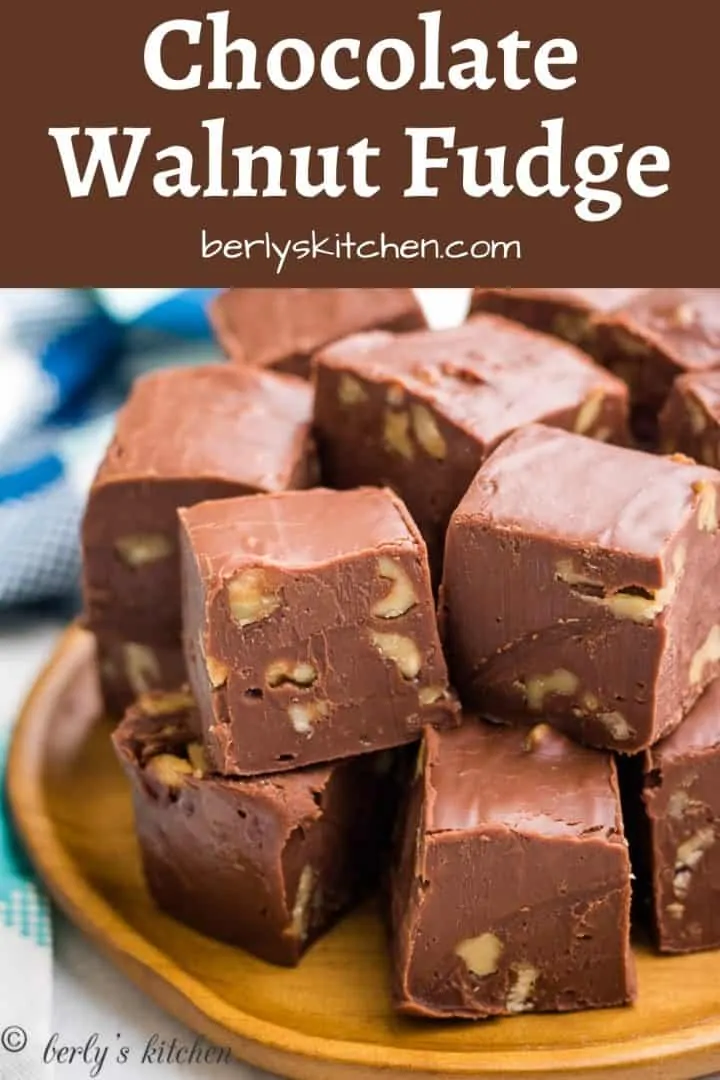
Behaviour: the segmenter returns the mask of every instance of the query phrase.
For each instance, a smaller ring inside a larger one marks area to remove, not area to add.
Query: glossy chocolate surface
[[[445,531],[451,514],[486,456],[514,429],[536,420],[621,443],[627,440],[627,389],[574,347],[492,315],[481,315],[454,329],[395,335],[362,335],[322,351],[316,358],[317,388],[314,418],[325,482],[347,489],[364,483],[388,484],[404,499],[428,543],[434,570],[439,568]]]
[[[374,329],[388,329],[400,332],[426,326],[425,317],[411,289],[399,288],[365,288],[257,289],[240,288],[228,290],[217,297],[210,306],[210,316],[217,338],[231,360],[259,367],[269,367],[308,377],[311,354],[332,342],[356,333]]]
[[[544,722],[528,730],[500,727],[468,715],[461,729],[445,732],[427,731],[407,814],[402,850],[393,885],[394,998],[400,1011],[414,1016],[478,1018],[532,1011],[562,1011],[624,1004],[634,997],[634,969],[629,945],[630,865],[622,825],[613,757],[578,746]]]
[[[580,740],[594,745],[629,752],[648,746],[676,726],[720,670],[720,621],[713,593],[703,586],[720,574],[720,534],[717,527],[720,473],[681,459],[664,458],[601,443],[545,427],[531,426],[515,433],[486,461],[454,515],[448,533],[440,615],[452,677],[465,705],[505,720],[531,719],[540,712]]]
[[[203,716],[206,749],[214,768],[221,773],[245,775],[281,770],[417,741],[424,722],[455,723],[456,707],[448,692],[446,668],[439,641],[425,547],[404,505],[391,492],[372,488],[343,492],[317,489],[201,504],[182,513],[184,641],[190,679]]]
[[[375,885],[385,854],[397,797],[397,778],[392,755],[375,755],[278,776],[236,781],[209,774],[193,732],[199,724],[191,706],[180,706],[176,695],[149,694],[133,707],[114,735],[115,748],[132,785],[137,830],[148,886],[159,908],[209,936],[235,944],[273,963],[291,965],[342,913]]]
[[[260,491],[274,491],[306,486],[316,479],[314,449],[310,434],[312,392],[305,382],[291,378],[222,364],[161,370],[136,380],[130,397],[118,416],[116,434],[92,485],[83,527],[85,613],[91,629],[146,644],[176,646],[180,640],[180,605],[177,509],[201,501]]]

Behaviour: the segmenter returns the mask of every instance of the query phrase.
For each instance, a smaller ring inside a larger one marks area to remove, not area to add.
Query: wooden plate
[[[315,946],[295,972],[274,968],[241,952],[206,939],[156,912],[144,888],[133,831],[129,795],[109,744],[107,723],[100,718],[92,667],[92,642],[85,632],[71,627],[37,683],[21,715],[11,751],[8,786],[13,814],[36,866],[61,908],[103,947],[118,966],[162,1006],[201,1033],[253,1064],[290,1077],[361,1080],[383,1074],[392,1078],[464,1076],[518,1080],[542,1077],[640,1077],[655,1080],[685,1080],[720,1069],[720,953],[662,959],[638,947],[639,1000],[636,1008],[552,1016],[527,1016],[475,1024],[417,1023],[396,1019],[389,1007],[387,962],[380,922],[371,907],[351,916]]]

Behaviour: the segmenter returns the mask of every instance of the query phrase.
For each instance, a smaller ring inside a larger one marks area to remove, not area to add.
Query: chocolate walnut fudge
[[[454,515],[448,533],[440,613],[451,674],[464,704],[492,717],[513,720],[544,716],[578,739],[595,746],[631,752],[650,745],[677,726],[707,686],[720,672],[720,615],[714,591],[705,587],[720,576],[720,535],[718,528],[719,472],[683,459],[664,458],[536,425],[515,432],[483,466]]]
[[[209,314],[219,343],[232,360],[260,367],[265,367],[309,377],[311,354],[332,342],[356,333],[373,329],[386,329],[400,332],[427,326],[423,312],[411,289],[391,288],[316,288],[265,289],[238,288],[221,293],[211,304]]]
[[[705,464],[716,467],[720,466],[720,369],[683,375],[676,379],[660,415],[660,443],[664,453],[679,451]]]
[[[95,633],[98,671],[105,711],[109,717],[119,719],[138,697],[148,692],[158,690],[175,690],[187,683],[187,673],[181,641],[169,644],[162,642],[149,644],[121,639],[104,631]]]
[[[212,768],[220,773],[246,775],[283,770],[405,744],[419,738],[424,723],[456,723],[457,708],[448,691],[446,667],[438,635],[425,546],[403,503],[389,491],[366,489],[344,492],[318,489],[200,504],[180,513],[182,529],[184,641],[190,681],[203,718],[205,747]]]
[[[635,997],[634,966],[629,944],[630,914],[630,865],[623,828],[614,762],[611,755],[582,748],[543,722],[527,730],[499,727],[467,716],[463,728],[444,732],[427,730],[406,820],[403,845],[392,893],[394,996],[399,1011],[413,1016],[477,1018],[533,1011],[564,1011],[626,1004]]]
[[[536,420],[615,442],[627,441],[627,388],[570,345],[530,331],[497,316],[477,316],[460,327],[444,331],[358,336],[324,350],[316,358],[315,424],[325,481],[335,487],[348,488],[363,484],[388,484],[403,498],[427,541],[434,572],[440,568],[445,531],[451,514],[486,456],[514,429]]]
[[[594,356],[629,384],[635,429],[651,443],[657,440],[657,418],[677,376],[720,368],[720,289],[657,289],[644,292],[613,312],[596,319]]]
[[[383,753],[277,776],[238,781],[211,775],[195,732],[200,724],[191,701],[178,694],[148,694],[132,708],[113,736],[115,749],[132,786],[136,825],[147,883],[159,908],[205,934],[240,946],[270,962],[294,966],[306,948],[375,884],[384,860],[396,800],[397,782],[392,754]]]
[[[303,381],[221,364],[205,366],[167,369],[138,378],[129,399],[119,415],[115,436],[91,488],[83,529],[85,609],[90,626],[143,642],[149,634],[167,641],[180,640],[179,563],[177,509],[204,500],[305,486],[315,478],[310,433],[312,393]]]
[[[630,833],[633,867],[637,875],[640,898],[649,906],[658,946],[662,952],[677,953],[720,947],[720,699],[720,679],[712,683],[681,724],[672,734],[625,764],[622,773],[626,819],[634,828]]]
[[[305,381],[236,367],[225,363],[162,370],[138,379],[118,419],[115,436],[92,486],[82,528],[85,618],[97,638],[106,708],[113,716],[121,716],[134,691],[175,686],[181,654],[180,576],[177,508],[205,500],[309,485],[316,479],[316,460],[310,430],[312,393]]]
[[[531,328],[554,335],[579,346],[592,354],[595,341],[594,321],[599,315],[610,312],[647,291],[643,289],[603,288],[477,288],[473,290],[470,308],[471,313],[480,311],[495,313],[517,321]]]

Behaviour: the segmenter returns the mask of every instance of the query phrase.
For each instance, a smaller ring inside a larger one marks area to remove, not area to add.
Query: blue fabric
[[[70,610],[77,597],[80,572],[80,527],[88,486],[112,434],[115,412],[137,373],[162,363],[187,362],[189,342],[195,357],[204,340],[210,350],[210,331],[205,313],[210,291],[134,290],[7,290],[0,290],[0,607],[62,599]],[[5,799],[0,791],[0,966],[15,970],[14,980],[0,979],[0,1017],[25,1025],[32,1035],[49,1028],[52,979],[51,922],[49,904],[16,840]],[[0,1047],[0,1075],[38,1080],[45,1075],[38,1046],[28,1048],[27,1054],[11,1054]],[[11,718],[0,718],[0,783],[4,776]]]
[[[113,414],[124,397],[133,378],[144,369],[163,363],[187,360],[186,345],[210,344],[211,335],[205,309],[215,290],[8,290],[0,290],[0,609],[24,602],[71,596],[76,589],[79,570],[79,528],[87,487],[111,434]]]

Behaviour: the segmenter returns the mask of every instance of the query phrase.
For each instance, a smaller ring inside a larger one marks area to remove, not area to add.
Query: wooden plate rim
[[[292,1057],[387,1073],[391,1070],[427,1077],[451,1074],[493,1077],[550,1076],[582,1070],[597,1074],[599,1070],[666,1063],[682,1057],[684,1066],[700,1065],[703,1054],[720,1049],[720,1019],[693,1024],[661,1038],[652,1035],[616,1044],[592,1044],[564,1049],[527,1049],[514,1051],[508,1069],[499,1062],[509,1056],[507,1051],[458,1051],[403,1048],[313,1036],[275,1024],[227,1006],[205,984],[188,973],[134,929],[77,873],[72,859],[57,838],[45,804],[41,779],[42,741],[37,735],[45,725],[41,705],[70,666],[89,645],[89,634],[74,623],[67,628],[35,682],[21,710],[13,734],[8,759],[6,786],[12,817],[35,868],[59,907],[137,984],[164,1007],[197,1030],[222,1043],[223,1035],[232,1034],[239,1042],[241,1056],[252,1063],[272,1068],[292,1067]],[[275,1051],[270,1066],[260,1049]],[[309,1076],[302,1067],[285,1075]],[[199,996],[205,1001],[202,1010],[195,1002]]]

